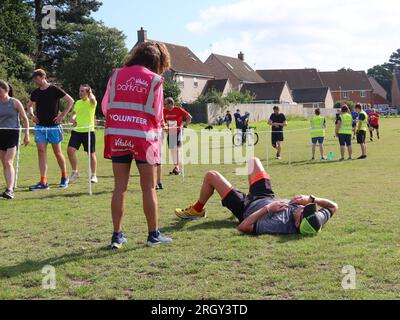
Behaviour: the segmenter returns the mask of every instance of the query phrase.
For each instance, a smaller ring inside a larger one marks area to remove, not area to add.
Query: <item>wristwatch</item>
[[[316,197],[312,195],[310,195],[310,200],[311,204],[314,204],[316,201]]]

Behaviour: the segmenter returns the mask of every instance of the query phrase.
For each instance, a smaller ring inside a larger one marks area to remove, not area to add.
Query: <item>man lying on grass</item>
[[[250,193],[247,195],[240,191],[233,188],[231,184],[219,173],[214,171],[208,172],[205,177],[198,202],[187,209],[177,209],[176,214],[180,219],[189,220],[195,220],[206,218],[206,213],[204,207],[216,190],[222,198],[222,205],[230,210],[240,222],[238,229],[243,233],[247,234],[260,235],[264,234],[279,235],[297,234],[308,235],[316,235],[335,213],[338,209],[338,205],[332,201],[325,199],[321,199],[314,196],[305,196],[301,195],[297,196],[290,201],[286,200],[277,200],[272,190],[270,177],[264,169],[259,159],[255,158],[249,162],[249,174],[248,178],[250,186]]]

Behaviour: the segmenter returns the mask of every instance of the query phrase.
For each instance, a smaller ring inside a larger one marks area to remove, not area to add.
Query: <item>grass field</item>
[[[240,235],[236,228],[236,223],[227,210],[221,208],[217,196],[207,207],[209,218],[204,221],[185,223],[178,221],[173,214],[175,208],[190,205],[197,197],[203,176],[209,169],[217,169],[227,176],[237,188],[247,189],[246,179],[234,174],[237,165],[187,165],[185,179],[165,176],[163,181],[167,189],[159,193],[161,227],[164,233],[173,237],[175,241],[171,246],[149,249],[144,246],[147,232],[144,215],[141,208],[141,197],[136,169],[132,173],[125,225],[125,230],[130,242],[123,250],[114,253],[108,250],[111,234],[110,201],[113,183],[110,163],[102,158],[99,162],[99,184],[94,186],[94,196],[88,196],[86,176],[63,192],[54,187],[48,192],[31,193],[26,190],[38,180],[37,159],[34,145],[22,149],[20,167],[20,185],[15,202],[0,201],[0,299],[339,299],[400,299],[400,221],[399,217],[400,157],[400,119],[385,119],[382,123],[382,140],[369,145],[369,159],[365,161],[314,163],[306,160],[311,159],[309,132],[303,131],[287,134],[286,152],[281,163],[271,159],[269,168],[278,197],[287,198],[299,193],[311,194],[332,199],[339,203],[341,209],[317,238],[306,238],[299,236],[282,237],[264,236],[258,238]],[[357,272],[357,290],[344,290],[341,285],[343,277],[342,268],[348,265],[354,266]],[[42,290],[42,269],[47,264],[56,268],[57,286],[55,290]],[[54,158],[50,153],[49,182],[53,184],[59,183],[59,173]],[[339,149],[330,126],[327,153],[333,151],[337,159]],[[263,134],[255,154],[266,163],[266,138]],[[292,121],[288,130],[306,128],[308,123],[304,121]],[[102,149],[101,131],[97,133],[99,156]],[[85,172],[86,158],[80,154],[81,171]],[[266,130],[266,124],[256,124],[258,130]],[[360,156],[359,147],[355,145],[355,156]]]

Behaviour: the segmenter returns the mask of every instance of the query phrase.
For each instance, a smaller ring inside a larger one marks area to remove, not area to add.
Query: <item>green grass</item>
[[[275,191],[279,197],[287,198],[299,193],[314,194],[337,201],[341,209],[317,238],[263,236],[258,238],[240,235],[236,228],[236,223],[228,211],[222,208],[216,196],[207,206],[209,220],[183,224],[172,214],[175,208],[189,205],[196,200],[203,176],[209,169],[217,169],[229,178],[237,188],[247,189],[246,178],[234,175],[237,165],[212,165],[186,166],[186,179],[164,177],[165,190],[159,193],[160,211],[160,224],[164,232],[174,238],[175,242],[171,246],[149,249],[145,247],[146,229],[136,169],[132,173],[125,225],[130,242],[122,251],[110,252],[108,246],[111,234],[110,199],[113,186],[111,164],[101,158],[99,162],[99,184],[94,187],[94,196],[88,196],[85,176],[68,190],[61,191],[54,187],[46,193],[27,193],[28,186],[37,182],[38,176],[36,153],[33,145],[23,149],[21,155],[20,187],[15,202],[0,201],[0,299],[398,299],[400,288],[400,228],[399,209],[400,119],[384,119],[382,125],[382,141],[368,145],[370,157],[367,161],[311,163],[309,131],[301,131],[287,134],[285,158],[281,163],[271,159],[269,170],[272,176]],[[357,269],[357,290],[342,290],[342,268],[348,264]],[[46,264],[56,267],[57,290],[43,290],[41,270]],[[49,179],[51,184],[58,183],[59,173],[53,156],[49,153],[50,164]],[[266,135],[262,134],[255,153],[266,163]],[[328,135],[327,152],[333,151],[338,158],[338,146],[331,127]],[[288,130],[308,127],[306,121],[291,122]],[[81,153],[80,162],[83,172],[86,167],[86,158]],[[266,124],[255,124],[261,132],[266,129]],[[99,132],[99,155],[103,148]],[[356,156],[361,151],[355,146]]]

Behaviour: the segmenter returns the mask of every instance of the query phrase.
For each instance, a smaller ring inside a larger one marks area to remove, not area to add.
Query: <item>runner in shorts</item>
[[[332,201],[326,199],[318,198],[312,195],[308,196],[299,195],[290,200],[278,200],[275,195],[272,189],[270,176],[264,169],[259,159],[255,158],[249,161],[249,173],[248,177],[249,185],[249,193],[247,194],[234,188],[231,183],[224,178],[219,172],[211,171],[206,174],[200,193],[199,200],[193,205],[186,209],[176,209],[175,213],[180,219],[187,220],[197,220],[206,218],[206,213],[205,206],[216,190],[222,199],[222,205],[232,212],[239,222],[238,230],[244,234],[257,235],[262,235],[266,234],[275,235],[288,235],[293,234],[312,235],[316,235],[321,231],[324,226],[338,210],[338,205]]]
[[[91,183],[98,183],[98,180],[96,172],[97,168],[96,145],[95,124],[95,114],[97,105],[97,101],[90,86],[86,84],[80,86],[79,94],[80,100],[75,103],[74,110],[72,117],[72,123],[77,127],[72,131],[68,149],[68,154],[72,169],[72,173],[70,177],[70,182],[76,181],[80,176],[78,170],[78,162],[76,154],[79,149],[83,145],[85,152],[89,153],[89,130],[90,132],[90,146],[91,168]]]
[[[282,151],[284,139],[284,127],[288,126],[287,120],[285,115],[281,113],[279,107],[275,106],[273,109],[274,112],[271,116],[268,123],[272,128],[272,136],[271,134],[272,145],[277,151],[276,157],[279,161],[281,158]]]
[[[32,79],[38,88],[32,92],[30,100],[28,105],[28,109],[33,121],[36,125],[35,130],[35,140],[37,147],[41,180],[37,185],[30,187],[30,191],[48,190],[49,186],[47,180],[48,163],[47,162],[47,147],[50,143],[61,171],[61,181],[58,188],[64,189],[68,188],[69,182],[66,165],[66,161],[61,148],[61,144],[63,140],[63,134],[61,124],[62,122],[73,107],[74,101],[71,97],[58,87],[47,82],[46,71],[39,69],[32,74]],[[60,103],[61,98],[65,100],[66,104],[65,110],[60,115]],[[35,109],[36,115],[34,112],[34,105]]]

